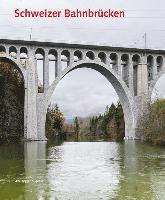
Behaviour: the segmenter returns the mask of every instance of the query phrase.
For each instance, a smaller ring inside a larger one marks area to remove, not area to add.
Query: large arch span
[[[38,132],[40,135],[40,137],[43,137],[45,133],[45,125],[47,109],[48,106],[51,98],[55,89],[61,80],[69,73],[74,70],[82,68],[89,68],[94,70],[100,73],[111,83],[115,90],[118,96],[120,101],[123,108],[125,121],[125,136],[130,138],[134,138],[137,136],[135,135],[136,119],[134,113],[136,109],[134,103],[134,98],[130,92],[124,81],[115,73],[113,69],[112,69],[107,65],[101,62],[89,61],[90,62],[83,61],[79,61],[68,67],[64,70],[62,72],[55,80],[51,85],[45,94],[46,95],[40,95],[39,101],[38,116],[38,122],[39,124],[38,129],[39,127]]]

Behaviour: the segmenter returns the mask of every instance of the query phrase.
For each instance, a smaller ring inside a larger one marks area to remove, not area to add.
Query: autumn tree
[[[53,137],[57,136],[55,135],[57,134],[61,134],[63,132],[64,124],[64,120],[65,122],[63,114],[60,110],[57,104],[55,106],[49,105],[48,109],[47,109],[46,126],[46,134],[48,138]]]

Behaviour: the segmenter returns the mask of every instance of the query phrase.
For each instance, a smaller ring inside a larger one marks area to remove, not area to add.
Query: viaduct
[[[45,133],[45,125],[47,109],[52,95],[56,87],[62,78],[73,70],[80,68],[90,68],[99,72],[112,84],[118,96],[123,108],[125,120],[125,137],[128,139],[139,139],[140,135],[139,129],[140,119],[147,108],[151,101],[151,95],[154,87],[158,80],[165,72],[165,51],[161,50],[142,49],[104,46],[73,44],[31,41],[0,39],[0,62],[6,62],[10,63],[19,71],[23,78],[25,91],[24,112],[24,137],[28,140],[46,140]],[[54,78],[53,82],[50,82],[50,62],[54,67]],[[38,67],[41,67],[40,72],[42,72],[42,83],[39,82]],[[38,65],[39,62],[43,64]]]

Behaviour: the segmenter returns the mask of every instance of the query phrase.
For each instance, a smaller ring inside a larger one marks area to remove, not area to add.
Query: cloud
[[[52,97],[52,102],[57,102],[60,107],[63,112],[64,112],[65,116],[81,116],[85,117],[90,115],[93,114],[97,114],[104,111],[106,106],[111,104],[111,102],[117,102],[118,98],[116,93],[114,89],[107,79],[105,79],[102,75],[95,71],[87,69],[79,69],[69,73],[59,84],[56,89],[53,96]]]

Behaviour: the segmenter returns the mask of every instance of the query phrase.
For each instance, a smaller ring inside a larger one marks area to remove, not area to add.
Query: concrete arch
[[[156,59],[156,66],[157,64],[156,68],[157,67],[156,71],[157,73],[161,72],[164,62],[164,60],[163,56],[157,56]]]
[[[28,58],[28,49],[25,47],[21,47],[20,50],[20,56],[22,54],[26,54]]]
[[[74,62],[76,62],[82,60],[83,56],[83,55],[82,51],[78,50],[77,49],[74,53]]]
[[[50,55],[52,55],[56,58],[54,59],[57,59],[57,53],[58,55],[57,50],[53,49],[50,49],[48,52],[48,56]],[[48,57],[49,59],[50,61],[51,59],[49,57]]]
[[[113,60],[117,61],[118,57],[119,57],[117,53],[114,53],[112,52],[109,57],[112,62]]]
[[[45,57],[45,50],[42,48],[37,48],[35,51],[35,55],[40,54],[44,57]]]
[[[94,60],[96,56],[94,52],[92,51],[88,51],[86,54],[86,58],[90,60]]]
[[[9,49],[9,55],[16,59],[17,57],[18,51],[16,47],[14,46],[10,46]]]
[[[66,69],[68,67],[70,63],[70,55],[71,57],[70,52],[69,50],[63,50],[61,53],[61,64],[62,70]]]
[[[6,48],[4,46],[0,45],[0,51],[1,55],[2,53],[6,53]]]
[[[38,115],[38,121],[39,125],[38,126],[40,130],[38,130],[40,137],[44,138],[45,126],[47,108],[49,104],[51,97],[56,87],[63,77],[64,77],[69,73],[74,70],[80,68],[89,68],[97,71],[100,73],[111,83],[115,90],[119,98],[123,108],[125,117],[125,136],[131,138],[136,138],[135,132],[136,126],[136,115],[134,114],[136,110],[134,102],[134,98],[131,94],[128,88],[122,79],[116,74],[114,70],[109,68],[110,67],[102,62],[89,61],[91,62],[84,61],[80,61],[75,63],[71,66],[65,69],[56,79],[49,88],[44,97],[41,99],[39,104],[40,106],[38,110],[41,114]]]
[[[99,52],[98,54],[98,58],[99,58],[101,62],[106,63],[106,58],[107,60],[106,54],[103,52]]]
[[[138,54],[133,54],[132,56],[132,60],[133,62],[137,62],[138,65],[141,61],[141,56]]]

